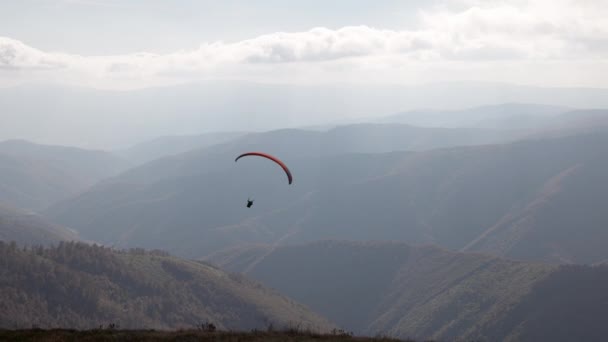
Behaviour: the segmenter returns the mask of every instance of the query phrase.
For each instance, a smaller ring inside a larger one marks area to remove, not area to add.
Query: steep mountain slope
[[[26,212],[0,203],[0,241],[5,241],[7,242],[14,241],[21,245],[45,245],[56,244],[62,241],[68,241],[79,240],[76,233],[65,228],[45,221],[43,218],[31,212]]]
[[[308,244],[273,247],[264,246],[237,248],[215,254],[209,260],[228,270],[242,272],[302,302],[346,328],[368,334],[387,334],[393,337],[467,341],[535,341],[539,340],[562,341],[578,340],[601,341],[608,330],[601,320],[601,312],[608,309],[608,297],[601,287],[608,285],[608,268],[563,267],[512,261],[481,254],[457,253],[427,246],[412,247],[404,244],[384,242],[364,242],[323,241]],[[555,312],[545,308],[555,308]]]
[[[7,328],[39,326],[43,328],[56,327],[68,327],[74,329],[93,328],[111,323],[127,329],[140,328],[162,329],[197,326],[205,322],[213,323],[217,328],[244,330],[255,328],[264,328],[270,324],[280,328],[295,323],[316,330],[327,330],[333,327],[329,323],[299,304],[240,276],[232,276],[204,263],[178,259],[161,252],[146,252],[142,250],[117,251],[102,247],[75,243],[61,243],[56,248],[45,249],[39,248],[24,250],[19,247],[0,242],[0,327]]]
[[[605,260],[607,256],[604,251],[608,237],[607,223],[608,213],[599,207],[608,200],[608,186],[605,173],[608,168],[608,159],[598,158],[576,164],[549,178],[535,196],[522,207],[507,213],[494,225],[463,249],[490,252],[501,255],[509,255],[527,259],[551,259],[562,262],[581,262],[592,263]]]
[[[362,155],[349,155],[323,158],[320,164],[318,159],[306,158],[284,158],[294,173],[295,179],[293,185],[288,185],[282,170],[275,165],[255,158],[243,159],[235,164],[231,154],[214,153],[205,158],[188,158],[171,163],[152,163],[144,170],[132,170],[113,180],[101,183],[82,195],[53,207],[47,212],[55,220],[76,229],[84,236],[93,240],[120,246],[146,246],[150,248],[164,248],[180,255],[195,257],[232,245],[235,239],[245,242],[273,240],[281,231],[266,230],[262,225],[259,230],[249,230],[249,222],[255,224],[256,217],[275,213],[279,214],[290,208],[298,209],[298,204],[309,205],[305,200],[310,192],[320,186],[332,187],[336,184],[354,182],[383,174],[386,167],[402,161],[390,154],[374,156]],[[248,195],[256,199],[255,206],[250,210],[244,206]],[[288,217],[285,228],[292,226],[294,217]]]
[[[199,231],[201,221],[191,216],[204,213],[206,204],[216,206],[212,216],[224,215],[222,220],[236,223],[243,213],[233,213],[234,200],[241,200],[248,195],[241,190],[251,191],[249,195],[264,194],[269,187],[290,197],[268,197],[267,207],[294,199],[290,191],[297,188],[296,193],[302,194],[315,188],[319,182],[357,180],[361,177],[376,176],[392,163],[391,156],[379,156],[378,163],[367,165],[363,156],[336,156],[348,152],[382,152],[407,149],[427,149],[440,146],[463,145],[509,140],[513,137],[511,132],[496,132],[488,130],[452,129],[432,129],[418,128],[405,125],[386,125],[364,124],[336,128],[326,132],[298,130],[282,130],[249,135],[232,142],[156,160],[130,170],[113,179],[100,184],[86,194],[51,209],[52,216],[77,228],[85,230],[80,221],[104,219],[106,210],[113,210],[111,216],[118,220],[122,217],[128,218],[129,210],[142,210],[147,212],[150,206],[156,206],[153,216],[141,215],[147,227],[166,222],[166,215],[177,217],[196,224]],[[246,150],[264,150],[281,157],[297,171],[295,186],[285,189],[282,182],[277,182],[275,166],[253,160],[241,160],[235,169],[234,157]],[[320,165],[318,158],[325,155],[321,163],[331,163],[332,169]],[[113,229],[124,231],[124,225],[112,223]],[[217,205],[226,200],[230,200],[223,209]],[[179,205],[168,203],[174,200],[179,201]],[[189,208],[198,203],[202,208]],[[252,187],[256,180],[259,186]],[[165,218],[161,219],[157,216],[162,214]]]
[[[197,135],[171,136],[166,136],[143,142],[126,149],[116,151],[116,153],[136,164],[142,164],[166,156],[173,155],[230,141],[246,134],[245,132],[219,132],[215,133],[209,133]]]
[[[90,239],[127,246],[144,246],[154,248],[168,248],[177,254],[198,257],[223,248],[243,243],[276,243],[309,241],[328,238],[383,239],[437,244],[454,249],[482,250],[517,258],[593,263],[607,259],[608,253],[601,246],[608,242],[600,228],[608,222],[602,206],[608,199],[602,184],[608,184],[608,134],[601,133],[540,140],[532,140],[509,144],[451,148],[417,153],[351,154],[322,156],[337,144],[316,150],[299,144],[309,139],[292,131],[280,131],[258,136],[256,141],[239,142],[159,160],[128,172],[52,209],[49,214],[59,222],[77,230]],[[501,235],[512,240],[493,244],[511,244],[522,248],[483,248],[481,241],[499,231],[508,232],[519,221],[512,221],[507,228],[493,228],[513,217],[530,216],[530,209],[546,208],[532,205],[543,202],[556,180],[567,180],[572,179],[560,194],[565,200],[558,202],[546,221],[531,221],[525,233]],[[270,162],[253,158],[235,163],[231,160],[238,152],[259,148],[276,154],[285,160],[294,174],[295,182],[289,187],[280,169]],[[540,240],[551,248],[537,249],[523,240]],[[587,246],[571,241],[567,235],[576,232],[581,241],[593,241]],[[251,211],[243,206],[248,195],[258,199]],[[552,230],[552,222],[561,222],[560,229]],[[315,138],[318,132],[305,132]],[[585,190],[596,186],[597,191],[591,192]]]
[[[130,165],[126,161],[107,152],[86,150],[68,147],[40,145],[24,141],[11,140],[0,142],[0,200],[20,207],[37,210],[43,209],[51,203],[65,198],[85,189],[101,179],[118,174]]]
[[[604,228],[608,220],[601,203],[606,203],[608,195],[604,185],[608,182],[608,135],[593,135],[544,141],[531,141],[507,145],[437,151],[415,155],[405,160],[403,165],[382,177],[357,184],[320,191],[309,197],[307,204],[301,205],[311,210],[293,216],[307,218],[298,223],[298,234],[292,234],[292,241],[313,240],[321,238],[392,239],[407,241],[436,243],[454,249],[465,247],[470,250],[478,249],[511,257],[541,260],[591,263],[607,259],[603,246],[608,242]],[[479,244],[472,244],[505,229],[519,232],[505,235],[494,244],[507,244],[518,248],[481,248]],[[520,228],[520,220],[508,220],[520,216],[530,218],[540,214],[538,219],[526,221],[526,229]],[[259,224],[266,224],[272,220],[260,220]],[[560,188],[560,182],[568,182]]]

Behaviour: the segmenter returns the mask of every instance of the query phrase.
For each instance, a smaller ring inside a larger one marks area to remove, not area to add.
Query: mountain
[[[303,158],[316,158],[320,156],[331,156],[348,153],[376,153],[406,150],[424,150],[449,146],[485,144],[515,140],[526,132],[502,130],[458,128],[459,129],[437,128],[423,128],[400,124],[371,124],[367,123],[333,127],[326,131],[295,129],[283,129],[260,133],[250,133],[223,143],[153,160],[131,169],[120,175],[116,180],[140,183],[148,183],[164,179],[171,179],[186,175],[194,175],[232,166],[233,157],[227,159],[226,155],[235,156],[247,150],[259,150],[270,151],[274,154],[286,157],[293,155]]]
[[[527,135],[526,131],[465,128],[433,128],[417,127],[401,124],[383,124],[363,123],[335,127],[322,130],[283,129],[260,133],[251,133],[228,142],[190,151],[153,160],[142,166],[136,167],[120,175],[121,180],[127,179],[142,183],[178,177],[184,174],[197,174],[201,171],[206,172],[233,165],[232,163],[226,164],[226,155],[237,155],[247,150],[264,150],[288,158],[293,155],[303,158],[317,158],[321,156],[334,156],[353,153],[380,153],[398,151],[420,151],[444,147],[478,145],[512,141]],[[204,158],[208,158],[204,166],[199,161]]]
[[[193,328],[207,322],[214,324],[218,329],[248,330],[253,328],[264,329],[271,324],[278,328],[297,323],[300,327],[320,331],[327,331],[334,326],[299,304],[238,275],[230,275],[205,263],[179,259],[159,251],[148,252],[143,250],[120,251],[78,243],[61,243],[56,247],[26,249],[0,242],[0,306],[0,327],[13,329],[25,327],[87,329],[113,324],[126,329],[175,329],[185,327]]]
[[[418,128],[408,125],[361,124],[334,128],[325,132],[287,129],[262,133],[253,133],[227,143],[155,160],[127,171],[117,177],[101,182],[87,192],[54,206],[47,212],[51,217],[80,231],[94,240],[127,246],[129,242],[142,243],[158,240],[150,231],[163,231],[173,224],[178,224],[180,228],[171,234],[178,240],[186,230],[195,236],[203,229],[207,230],[217,225],[234,224],[254,213],[234,210],[235,204],[252,195],[275,194],[255,206],[264,211],[283,206],[308,192],[318,189],[319,183],[359,181],[363,178],[382,175],[387,167],[401,160],[392,155],[367,156],[350,152],[386,152],[396,150],[429,149],[434,147],[503,141],[514,138],[512,132],[472,129]],[[250,150],[263,150],[281,157],[296,170],[294,186],[285,187],[282,176],[275,165],[254,159],[244,159],[235,164],[233,160],[238,154]],[[187,244],[200,239],[190,237]]]
[[[555,262],[593,263],[606,259],[605,245],[608,241],[608,235],[604,228],[608,222],[608,217],[600,205],[608,200],[608,149],[608,134],[603,133],[548,140],[533,140],[503,145],[448,149],[403,156],[403,164],[372,180],[322,190],[308,197],[306,202],[299,206],[307,209],[283,215],[283,220],[295,217],[299,219],[297,227],[283,242],[308,241],[327,238],[374,239],[387,239],[423,243],[432,243],[453,249],[481,251],[514,258]],[[285,232],[277,218],[270,216],[258,220],[254,223],[271,231]]]
[[[508,103],[496,105],[475,107],[462,110],[418,110],[394,114],[375,120],[380,123],[398,123],[424,127],[442,127],[492,129],[496,131],[508,130],[512,133],[518,132],[520,138],[554,137],[608,130],[608,109],[572,109],[564,107],[533,104]]]
[[[463,250],[475,250],[520,258],[553,261],[565,263],[595,263],[606,259],[607,255],[602,251],[608,241],[608,232],[605,228],[608,221],[608,215],[599,207],[608,197],[608,187],[606,183],[606,171],[608,167],[608,151],[605,146],[590,154],[547,179],[531,198],[510,210],[494,224],[464,247]],[[580,154],[590,151],[583,151],[581,146]],[[570,151],[561,151],[566,155]],[[588,149],[595,148],[589,144]]]
[[[588,110],[575,110],[566,112],[545,121],[543,126],[539,126],[531,133],[533,134],[545,136],[561,136],[593,132],[604,131],[608,131],[608,109],[592,109]]]
[[[183,153],[192,150],[206,147],[227,142],[247,134],[244,132],[218,132],[216,133],[211,133],[195,135],[171,136],[166,136],[143,142],[135,145],[127,149],[115,151],[116,153],[136,164],[142,164],[163,157]]]
[[[0,241],[8,242],[13,241],[21,245],[47,245],[56,244],[62,241],[74,241],[79,240],[78,235],[74,232],[63,227],[48,222],[38,215],[34,213],[21,210],[0,204]]]
[[[480,82],[460,82],[427,84],[418,86],[363,84],[356,85],[336,84],[299,85],[253,83],[234,81],[209,81],[199,83],[121,91],[115,91],[51,85],[23,85],[11,88],[0,89],[0,106],[3,110],[1,116],[0,139],[22,139],[35,140],[42,143],[68,145],[88,148],[119,149],[160,136],[199,134],[203,132],[234,131],[264,131],[354,120],[369,121],[387,114],[432,107],[437,110],[460,109],[506,103],[541,103],[553,106],[577,108],[608,108],[608,90],[587,88],[548,88]]]
[[[53,202],[62,200],[83,190],[101,179],[115,175],[124,170],[129,166],[128,162],[107,152],[87,150],[69,147],[41,145],[24,141],[10,140],[0,143],[0,196],[0,200],[19,207],[36,210],[41,210]]]
[[[369,335],[386,335],[399,338],[413,337],[422,340],[430,339],[454,341],[603,341],[608,331],[601,314],[608,309],[608,295],[604,290],[608,282],[608,267],[554,266],[545,264],[513,261],[476,253],[457,253],[430,246],[413,246],[392,242],[319,241],[302,245],[241,247],[217,253],[208,259],[225,269],[235,272],[241,272],[303,303],[347,329]]]
[[[143,246],[149,248],[165,248],[181,256],[200,257],[215,251],[244,243],[276,243],[312,241],[321,239],[394,240],[416,243],[431,243],[457,250],[482,251],[508,257],[556,262],[593,263],[608,259],[605,248],[608,238],[604,228],[608,222],[608,215],[601,204],[608,202],[608,133],[594,133],[548,139],[536,139],[507,144],[449,148],[419,152],[396,152],[372,154],[324,154],[341,151],[334,142],[316,147],[306,142],[319,142],[322,133],[285,130],[256,135],[254,140],[243,140],[155,161],[124,173],[48,210],[47,214],[54,220],[80,232],[86,238],[119,246]],[[255,149],[263,150],[283,158],[294,174],[294,183],[288,186],[281,169],[264,159],[245,158],[234,164],[233,157],[241,152]],[[257,199],[252,209],[244,207],[248,195]]]

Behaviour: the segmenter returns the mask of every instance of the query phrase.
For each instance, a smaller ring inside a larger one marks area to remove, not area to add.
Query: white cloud
[[[64,56],[46,53],[30,47],[17,40],[8,38],[0,37],[0,69],[53,69],[67,66]]]
[[[456,75],[501,82],[510,77],[499,70],[492,71],[493,66],[506,70],[522,70],[515,82],[533,83],[535,72],[546,74],[558,65],[569,70],[558,70],[557,84],[564,85],[571,83],[608,86],[598,75],[605,71],[608,53],[608,6],[602,1],[539,0],[535,1],[490,1],[458,0],[451,3],[458,6],[438,7],[420,14],[420,25],[417,29],[398,31],[361,26],[345,27],[339,29],[315,28],[308,31],[288,33],[279,32],[237,42],[216,42],[202,44],[198,49],[167,54],[138,53],[112,56],[87,56],[41,51],[13,39],[0,37],[0,75],[5,82],[23,80],[61,79],[65,82],[113,88],[134,87],[181,82],[207,78],[234,78],[269,81],[291,81],[304,78],[311,82],[351,79],[394,82],[451,80]],[[576,73],[587,72],[595,62],[599,71],[587,77],[576,77]],[[482,70],[484,75],[474,75]]]

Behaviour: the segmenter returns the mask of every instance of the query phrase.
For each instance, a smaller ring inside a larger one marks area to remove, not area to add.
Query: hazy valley
[[[605,308],[607,296],[604,289],[608,281],[608,267],[562,266],[516,261],[475,253],[457,253],[431,246],[413,246],[392,242],[361,242],[325,241],[299,245],[242,247],[216,254],[208,259],[225,269],[243,273],[307,305],[315,311],[346,328],[367,335],[382,333],[401,338],[415,337],[419,339],[430,338],[442,341],[461,340],[507,341],[564,340],[593,340],[608,332],[599,317]],[[580,317],[598,317],[592,320]]]

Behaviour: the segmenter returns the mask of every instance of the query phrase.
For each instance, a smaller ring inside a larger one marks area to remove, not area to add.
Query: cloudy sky
[[[261,82],[309,84],[340,82],[418,84],[431,82],[473,80],[551,86],[573,86],[608,87],[608,0],[506,0],[502,1],[452,0],[368,0],[244,1],[173,0],[0,0],[0,86],[9,86],[25,82],[60,83],[109,89],[126,89],[218,79],[232,79]]]

